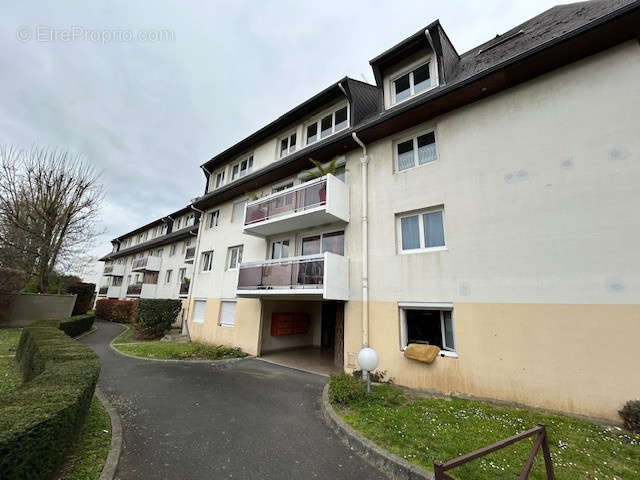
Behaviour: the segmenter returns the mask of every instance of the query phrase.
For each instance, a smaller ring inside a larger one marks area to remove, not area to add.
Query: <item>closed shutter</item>
[[[236,301],[222,301],[221,303],[220,320],[220,325],[233,326],[235,323]]]
[[[194,302],[194,306],[193,323],[204,323],[205,317],[206,300],[197,300]]]

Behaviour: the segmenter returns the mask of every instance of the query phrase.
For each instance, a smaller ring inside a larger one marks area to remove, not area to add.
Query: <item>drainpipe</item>
[[[188,320],[190,312],[191,300],[191,294],[193,290],[195,282],[197,262],[198,258],[199,247],[200,237],[200,230],[205,222],[204,215],[204,210],[199,209],[190,204],[190,208],[195,211],[200,213],[200,217],[198,225],[198,231],[195,235],[196,237],[196,241],[192,272],[191,280],[189,284],[188,300],[187,307],[183,324],[183,334],[186,334],[188,340],[190,341],[190,336],[188,326]]]
[[[362,252],[362,299],[363,303],[362,314],[362,344],[363,348],[368,347],[369,343],[369,309],[368,286],[368,162],[369,162],[366,145],[360,140],[354,131],[351,136],[357,144],[362,148],[362,157],[360,158],[362,166],[362,215],[361,219],[362,231],[362,244],[361,248]]]

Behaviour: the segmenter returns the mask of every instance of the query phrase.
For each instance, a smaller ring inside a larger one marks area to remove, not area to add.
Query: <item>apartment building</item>
[[[613,420],[624,402],[640,395],[638,338],[640,334],[640,254],[638,249],[640,192],[640,1],[594,1],[555,7],[460,55],[437,20],[370,61],[376,82],[372,85],[345,77],[202,165],[206,191],[190,205],[200,216],[194,248],[194,270],[185,307],[186,326],[193,341],[237,345],[250,354],[319,371],[358,369],[356,355],[364,344],[379,352],[380,366],[398,384],[426,390],[496,399]],[[407,344],[437,344],[441,355],[430,365],[404,356]],[[112,261],[133,253],[130,246],[104,257]]]
[[[99,286],[98,298],[124,299],[145,298],[187,298],[190,280],[193,276],[195,249],[200,213],[188,206],[112,240],[112,251],[100,259],[104,264],[102,282]]]

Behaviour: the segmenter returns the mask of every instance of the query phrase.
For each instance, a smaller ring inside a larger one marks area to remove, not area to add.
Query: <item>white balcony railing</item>
[[[303,256],[257,262],[241,263],[239,270],[236,294],[241,297],[286,296],[305,296],[333,300],[348,300],[349,292],[349,262],[347,257],[327,252],[319,255]]]
[[[122,290],[123,287],[121,285],[117,286],[112,285],[108,287],[107,294],[107,298],[111,298],[115,299],[120,298]]]
[[[339,221],[349,222],[349,201],[348,188],[344,182],[329,174],[324,177],[266,196],[248,204],[245,211],[244,232],[252,235],[264,237]]]
[[[124,265],[120,264],[112,264],[110,265],[105,265],[103,272],[104,277],[105,276],[124,276],[124,269],[125,271]]]
[[[137,283],[136,284],[132,284],[127,287],[127,297],[151,298],[155,298],[157,284]]]
[[[132,267],[132,271],[147,271],[156,272],[160,270],[161,261],[160,257],[148,256],[133,260]]]

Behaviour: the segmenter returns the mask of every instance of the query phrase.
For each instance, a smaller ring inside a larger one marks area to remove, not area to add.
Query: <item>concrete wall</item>
[[[1,326],[6,327],[21,327],[28,326],[40,320],[47,319],[63,318],[71,316],[77,295],[30,294],[32,293],[20,293],[15,295],[15,299],[12,305],[6,320]]]
[[[314,301],[271,301],[267,300],[262,302],[262,330],[261,353],[295,347],[313,345],[320,346],[321,342],[322,303]],[[311,322],[309,332],[304,335],[293,335],[279,336],[275,337],[270,335],[272,313],[298,313],[300,312],[308,314]]]

